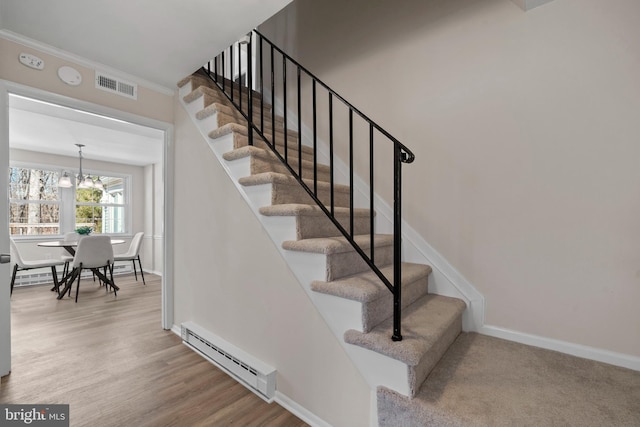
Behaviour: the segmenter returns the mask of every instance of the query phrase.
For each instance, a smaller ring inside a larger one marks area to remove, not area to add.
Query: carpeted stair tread
[[[369,271],[329,282],[321,281],[313,281],[311,285],[311,289],[317,292],[336,296],[365,303],[373,301],[387,295],[392,294],[389,290],[373,271]],[[426,280],[431,271],[431,267],[423,264],[407,263],[402,263],[402,273],[403,291],[405,283],[412,283],[421,278]],[[385,277],[393,278],[393,266],[391,265],[379,269]]]
[[[228,106],[218,102],[214,102],[203,109],[196,113],[196,119],[202,120],[213,115],[217,113],[223,113],[232,116],[235,114],[232,108]]]
[[[194,101],[203,96],[207,95],[213,98],[219,99],[219,94],[216,89],[206,86],[200,85],[183,97],[184,103],[190,103]]]
[[[317,238],[283,242],[282,247],[287,250],[325,254],[329,255],[355,251],[345,237],[339,237],[335,237]],[[393,242],[393,235],[379,234],[374,236],[374,244],[376,249],[385,246],[392,246]],[[364,251],[369,250],[371,241],[369,235],[357,235],[352,238]]]
[[[240,178],[239,183],[245,186],[259,185],[271,183],[277,183],[289,185],[299,185],[298,181],[293,176],[281,173],[273,172],[265,172],[262,173]],[[349,193],[349,187],[341,184],[334,184],[334,191],[337,193]],[[318,190],[330,188],[330,183],[321,181],[317,183]],[[313,189],[313,181],[305,179],[305,183]]]
[[[250,146],[246,145],[225,153],[223,154],[223,158],[228,161],[254,156],[262,158],[266,160],[281,162],[272,151],[265,148],[258,147],[254,145]],[[317,164],[318,173],[329,172],[331,168],[327,165],[321,164]],[[303,169],[313,169],[313,162],[303,159]],[[294,170],[298,170],[298,160],[297,157],[289,160],[290,164]]]
[[[280,204],[261,207],[259,210],[261,214],[268,216],[303,216],[326,217],[326,215],[319,206],[307,204]],[[361,208],[356,208],[354,211],[354,217],[369,217],[369,209]],[[337,216],[349,216],[350,208],[336,207],[333,212]]]
[[[423,357],[439,340],[443,332],[448,329],[453,322],[457,321],[466,307],[465,303],[459,299],[435,295],[427,294],[405,309],[402,315],[402,341],[393,342],[390,338],[393,328],[393,319],[389,318],[368,333],[352,330],[346,331],[344,335],[345,342],[363,347],[390,357],[412,366],[418,365]]]
[[[378,387],[378,422],[381,427],[412,426],[604,426],[640,426],[640,372],[539,348],[474,333],[461,333],[433,370],[412,400],[384,387]]]
[[[314,203],[283,203],[260,207],[259,211],[263,215],[272,217],[279,216],[286,216],[295,218],[296,230],[296,240],[316,238],[342,236],[341,232],[334,222],[329,219],[329,218],[319,206]],[[355,209],[352,222],[349,208],[335,206],[333,217],[348,233],[353,225],[353,234],[367,234],[371,229],[369,209]]]
[[[238,119],[233,118],[234,122],[233,125],[233,129],[220,129],[225,126],[222,126],[212,130],[208,134],[209,138],[215,139],[219,137],[227,134],[231,131],[238,133],[244,136],[248,136],[248,129],[246,125],[238,123]],[[314,152],[312,147],[305,145],[298,145],[297,138],[287,138],[288,158],[291,159],[297,158],[297,153],[300,147],[303,154],[312,156]],[[284,142],[283,133],[277,130],[276,135],[276,146],[281,155],[284,157]],[[266,145],[257,134],[254,134],[254,145],[262,144]],[[271,134],[266,136],[270,138]]]
[[[223,156],[224,160],[229,161],[233,161],[252,156],[268,158],[275,158],[275,155],[269,152],[268,150],[254,146],[243,146],[224,153]]]
[[[242,134],[246,135],[246,127],[235,123],[228,123],[213,130],[208,133],[209,138],[216,139],[231,133],[235,133]]]
[[[198,73],[195,73],[182,79],[177,83],[178,88],[181,88],[187,84],[192,82],[192,88],[195,88],[199,86],[214,87],[215,83],[214,83],[209,79],[205,76]]]

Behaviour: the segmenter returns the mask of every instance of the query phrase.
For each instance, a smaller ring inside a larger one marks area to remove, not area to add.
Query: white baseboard
[[[568,342],[545,337],[538,336],[494,326],[484,325],[478,332],[482,334],[537,347],[560,352],[579,357],[613,365],[630,369],[640,372],[640,357],[628,355],[624,354]]]
[[[277,390],[274,401],[280,405],[285,409],[302,420],[303,421],[311,426],[318,427],[331,427],[331,425],[314,414],[299,404]]]
[[[170,330],[175,334],[180,337],[182,337],[181,332],[181,327],[177,325],[174,324]]]

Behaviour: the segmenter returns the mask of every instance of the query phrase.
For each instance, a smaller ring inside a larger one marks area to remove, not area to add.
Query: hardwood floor
[[[78,303],[67,297],[59,301],[46,285],[14,289],[12,300],[12,373],[1,380],[0,402],[30,404],[70,404],[70,426],[302,426],[307,425],[276,403],[268,404],[183,344],[178,336],[161,328],[160,277],[148,274],[146,287],[131,276],[118,276],[115,281],[121,289],[116,296],[89,280],[82,280]]]

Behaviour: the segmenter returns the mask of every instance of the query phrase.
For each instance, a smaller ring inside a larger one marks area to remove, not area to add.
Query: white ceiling
[[[123,73],[125,78],[132,76],[137,83],[173,90],[177,82],[197,69],[209,59],[283,8],[292,0],[113,0],[106,1],[89,0],[0,0],[0,31],[26,38],[38,43]],[[158,131],[69,109],[12,97],[10,104],[10,147],[66,155],[77,156],[76,143],[86,144],[82,154],[87,158],[141,165],[153,163],[161,156],[163,135]]]
[[[178,81],[202,66],[210,58],[214,56],[287,5],[291,0],[113,0],[106,1],[89,0],[0,0],[0,29],[7,30],[146,80],[173,89]]]
[[[61,106],[10,94],[9,101],[9,139],[11,148],[27,150],[74,157],[78,157],[78,147],[74,144],[84,144],[83,157],[97,160],[142,166],[161,162],[164,144],[164,131],[142,126]]]

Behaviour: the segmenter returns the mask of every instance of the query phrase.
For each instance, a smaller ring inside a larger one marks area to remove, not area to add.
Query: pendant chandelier
[[[84,147],[84,144],[75,144],[79,149],[79,173],[77,176],[76,182],[78,183],[78,188],[82,189],[93,188],[100,190],[104,190],[104,186],[102,182],[99,177],[95,180],[89,175],[83,175],[82,164],[82,147]],[[58,187],[68,188],[73,186],[71,179],[68,173],[64,171],[62,176],[59,178]]]

